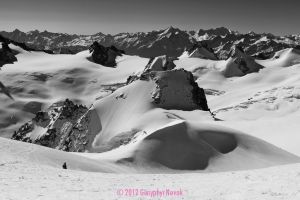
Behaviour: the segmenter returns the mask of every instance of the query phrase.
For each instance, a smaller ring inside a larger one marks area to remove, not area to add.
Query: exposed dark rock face
[[[206,97],[204,89],[199,87],[197,83],[195,81],[192,73],[189,73],[189,81],[191,85],[193,88],[192,90],[193,100],[195,104],[199,105],[200,109],[206,111],[210,111],[209,107],[208,106]]]
[[[67,99],[63,102],[59,102],[54,104],[47,110],[38,112],[34,118],[30,121],[21,126],[18,131],[13,134],[12,139],[28,142],[61,150],[65,151],[80,152],[86,151],[91,145],[91,143],[96,134],[101,130],[101,127],[94,131],[91,119],[95,113],[91,110],[84,106],[75,104]],[[37,131],[40,135],[35,135],[35,128]]]
[[[182,69],[177,70],[163,71],[153,71],[145,75],[148,79],[154,81],[156,84],[156,89],[152,93],[153,102],[158,106],[167,109],[192,110],[198,109],[200,110],[209,111],[205,94],[203,89],[199,87],[197,83],[194,80],[192,73]]]
[[[241,46],[237,45],[236,45],[232,47],[228,57],[227,60],[226,68],[223,73],[224,73],[225,77],[243,76],[250,73],[257,72],[264,67],[255,62],[254,58],[246,54]]]
[[[0,93],[2,93],[9,97],[10,99],[14,100],[14,99],[11,95],[9,90],[0,80]]]
[[[254,54],[251,56],[256,59],[263,60],[268,59],[272,57],[272,53],[262,52]]]
[[[8,43],[4,43],[3,41],[2,46],[2,48],[0,50],[0,69],[3,65],[8,64],[12,64],[17,61],[17,59],[14,54],[12,50],[9,48]]]
[[[92,58],[91,58],[95,63],[103,65],[108,67],[112,67],[116,66],[116,57],[126,53],[122,50],[120,50],[113,46],[107,47],[105,47],[101,45],[97,42],[94,42],[89,49],[92,54]]]

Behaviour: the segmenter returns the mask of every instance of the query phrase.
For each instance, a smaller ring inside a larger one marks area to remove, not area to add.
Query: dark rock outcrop
[[[92,52],[92,58],[91,56],[92,61],[98,64],[100,64],[108,67],[112,67],[116,66],[116,58],[117,56],[121,56],[121,55],[126,53],[122,50],[117,49],[115,46],[105,47],[101,45],[97,42],[94,42],[89,49],[90,52]]]
[[[155,90],[152,93],[153,103],[162,108],[167,109],[172,109],[187,110],[187,111],[199,109],[200,110],[209,111],[205,94],[204,89],[199,87],[195,81],[193,76],[191,72],[181,69],[176,70],[160,71],[153,71],[145,74],[146,80],[150,80],[155,82],[156,86]]]
[[[257,53],[256,53],[252,55],[253,58],[261,60],[270,59],[272,57],[273,53],[261,52]]]
[[[0,50],[0,69],[3,65],[8,64],[12,64],[17,61],[17,59],[14,54],[12,50],[9,48],[8,43],[4,43],[3,41],[2,46],[2,48]]]
[[[75,104],[67,99],[63,102],[59,102],[54,104],[47,109],[49,110],[37,112],[36,116],[30,121],[21,126],[18,131],[13,134],[12,139],[37,144],[48,147],[54,148],[65,151],[78,152],[82,152],[88,150],[90,147],[94,137],[102,128],[94,125],[92,119],[96,115],[95,111],[91,110],[84,106]],[[39,135],[34,132],[36,128]]]
[[[9,97],[10,99],[14,100],[14,99],[11,95],[9,90],[0,80],[0,93],[2,93]]]

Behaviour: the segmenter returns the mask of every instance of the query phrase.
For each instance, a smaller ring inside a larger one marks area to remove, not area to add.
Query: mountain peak
[[[36,30],[29,31],[28,34],[39,34],[40,33],[39,30],[35,29]]]
[[[13,32],[14,33],[21,33],[21,31],[20,30],[16,28]]]
[[[169,27],[165,29],[164,28],[164,33],[170,33],[181,32],[183,31],[178,28],[176,28],[172,26]]]
[[[95,36],[105,36],[105,34],[101,32],[99,32],[95,34],[92,35]],[[108,35],[109,35],[109,34],[108,33]]]
[[[230,56],[233,57],[240,56],[245,54],[244,49],[239,45],[233,45],[231,48]]]
[[[234,33],[234,31],[232,31],[229,29],[225,27],[216,27],[218,28],[213,28],[205,30],[206,29],[200,29],[197,31],[198,35],[206,35],[204,34],[213,35],[219,35],[224,36],[228,34]]]

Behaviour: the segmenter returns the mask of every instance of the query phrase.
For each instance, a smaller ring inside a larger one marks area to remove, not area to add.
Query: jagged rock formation
[[[206,41],[200,41],[196,43],[187,51],[188,57],[193,58],[200,58],[205,59],[216,60],[218,59],[214,52],[214,50],[210,47]]]
[[[94,137],[101,129],[101,125],[96,124],[93,119],[97,118],[95,111],[91,110],[84,106],[75,104],[67,98],[64,102],[60,102],[56,103],[49,107],[46,111],[42,111],[38,112],[34,118],[30,121],[21,126],[18,131],[13,134],[12,139],[41,145],[65,151],[80,152],[87,151],[90,147]]]
[[[127,85],[137,80],[147,81],[151,81],[155,82],[156,86],[152,94],[153,103],[157,106],[162,108],[169,109],[192,110],[196,109],[200,109],[205,111],[209,111],[205,94],[203,89],[199,87],[195,81],[193,76],[191,72],[181,69],[175,70],[174,68],[175,66],[172,60],[166,56],[160,56],[150,60],[141,74],[133,75],[127,78]]]
[[[122,50],[120,50],[113,46],[109,47],[105,47],[101,45],[97,42],[94,42],[89,49],[92,54],[92,58],[91,56],[92,61],[98,64],[100,64],[108,67],[112,67],[116,66],[116,61],[115,61],[117,56],[120,56],[126,53]]]
[[[1,31],[0,33],[4,36],[19,42],[25,42],[27,45],[36,49],[49,49],[59,53],[59,48],[66,48],[75,53],[88,49],[89,46],[92,45],[92,41],[96,41],[105,46],[109,46],[113,45],[120,49],[124,49],[128,55],[139,55],[143,57],[154,57],[162,55],[168,55],[174,57],[180,56],[184,50],[192,47],[196,42],[205,40],[214,51],[219,59],[226,59],[230,52],[230,48],[234,45],[238,45],[242,47],[248,55],[255,56],[259,54],[264,56],[258,56],[258,58],[272,57],[273,53],[282,49],[294,47],[300,44],[300,35],[293,35],[281,37],[266,33],[259,34],[252,32],[242,34],[223,27],[205,30],[201,29],[198,31],[183,31],[177,28],[170,27],[162,30],[157,30],[149,32],[125,33],[121,33],[114,35],[99,33],[91,35],[81,35],[57,33],[53,33],[46,31],[40,32],[36,30],[25,33],[17,29],[12,32]]]
[[[237,45],[232,47],[228,58],[226,62],[226,65],[224,70],[223,73],[225,77],[242,76],[243,76],[250,73],[257,72],[264,67],[255,62],[254,58],[251,58],[253,57],[247,55],[240,46]]]
[[[146,79],[154,81],[156,85],[155,89],[152,93],[153,103],[160,107],[167,109],[193,110],[198,109],[206,111],[209,111],[205,94],[203,89],[198,86],[194,79],[192,73],[182,69],[177,70],[161,71],[153,71],[143,75]]]

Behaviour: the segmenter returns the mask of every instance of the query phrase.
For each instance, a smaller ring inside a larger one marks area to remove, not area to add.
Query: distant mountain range
[[[300,46],[300,35],[278,36],[268,33],[257,33],[251,32],[244,34],[223,27],[205,30],[201,29],[197,31],[184,31],[170,26],[168,29],[156,30],[149,32],[125,33],[121,33],[113,35],[100,33],[90,35],[82,35],[58,33],[54,33],[46,31],[41,32],[37,30],[27,32],[23,32],[17,29],[11,32],[1,31],[0,34],[8,38],[18,42],[25,42],[27,46],[37,49],[44,49],[51,50],[55,53],[76,53],[80,51],[85,50],[95,41],[105,46],[109,46],[113,45],[120,49],[123,49],[128,55],[138,55],[144,57],[153,57],[165,54],[174,57],[179,57],[185,50],[190,48],[199,41],[205,41],[213,50],[219,59],[226,59],[230,52],[232,46],[239,46],[249,55],[260,58],[265,58],[269,57],[277,51],[286,48]]]

